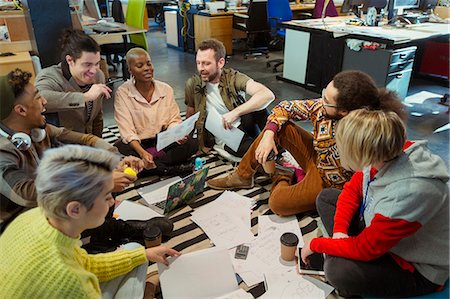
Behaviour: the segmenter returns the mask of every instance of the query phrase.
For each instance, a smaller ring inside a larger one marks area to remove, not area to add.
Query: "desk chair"
[[[124,41],[124,43],[105,44],[101,46],[101,54],[106,55],[108,65],[112,65],[115,70],[115,66],[111,58],[112,55],[116,55],[121,57],[123,78],[129,78],[128,70],[125,58],[124,57],[129,49],[136,47],[140,47],[148,51],[148,42],[145,33],[130,34],[129,37],[130,42]],[[125,23],[130,26],[142,29],[144,28],[144,18],[146,6],[146,0],[128,0],[128,4]],[[114,20],[120,20],[123,15],[122,8],[120,0],[114,0],[112,6]]]
[[[237,30],[245,32],[247,37],[246,42],[247,49],[244,53],[244,59],[247,59],[249,55],[265,55],[268,59],[269,33],[270,31],[268,22],[267,9],[267,0],[251,0],[248,7],[248,13],[247,15],[236,13],[233,18],[233,28]]]
[[[272,39],[270,43],[271,47],[277,48],[277,45],[281,45],[281,49],[283,46],[286,33],[286,29],[280,25],[282,22],[291,21],[293,16],[289,0],[268,0],[268,14],[269,24],[271,29],[272,35]],[[277,67],[283,64],[283,59],[275,59],[267,61],[267,68],[271,67],[272,62],[274,64],[272,69],[274,73],[277,72]],[[301,19],[311,18],[313,14],[307,13],[301,13]]]
[[[313,18],[322,18],[322,15],[324,7],[326,0],[316,0],[313,13]],[[329,0],[329,2],[325,10],[323,17],[334,17],[338,16],[338,12],[337,11],[334,3],[333,0]]]

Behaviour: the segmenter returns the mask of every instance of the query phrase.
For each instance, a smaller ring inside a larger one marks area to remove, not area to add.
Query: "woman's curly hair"
[[[18,68],[17,68],[13,71],[11,71],[8,75],[8,83],[12,88],[15,98],[19,97],[24,91],[25,87],[29,82],[31,78],[32,74],[30,72],[24,71]]]

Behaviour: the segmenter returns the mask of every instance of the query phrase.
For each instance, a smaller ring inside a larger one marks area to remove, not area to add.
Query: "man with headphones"
[[[90,134],[84,134],[57,127],[47,124],[44,114],[47,101],[39,93],[35,86],[30,83],[31,73],[17,69],[0,78],[0,96],[1,102],[0,113],[0,234],[16,216],[26,210],[37,206],[34,180],[36,175],[35,171],[45,150],[63,144],[81,144],[104,149],[117,153],[117,149],[101,138]],[[110,216],[98,230],[89,232],[91,252],[111,250],[118,244],[125,239],[136,241],[142,241],[142,231],[147,227],[153,225],[159,226],[164,234],[169,234],[173,227],[169,220],[163,217],[148,221],[134,222],[115,220],[110,210]],[[121,191],[137,178],[124,173],[122,169],[129,165],[138,171],[142,170],[143,163],[140,159],[133,157],[125,157],[117,170],[113,174],[115,192]]]

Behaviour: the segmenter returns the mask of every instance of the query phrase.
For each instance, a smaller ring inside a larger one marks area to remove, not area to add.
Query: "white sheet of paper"
[[[405,98],[405,103],[414,104],[422,104],[427,100],[433,98],[440,98],[443,96],[442,95],[426,91],[423,91],[416,93]]]
[[[245,292],[243,289],[239,288],[238,290],[234,291],[223,296],[218,297],[215,299],[252,299],[254,298],[251,293]]]
[[[243,131],[237,128],[233,127],[227,131],[223,126],[222,117],[215,109],[209,109],[205,124],[205,128],[215,136],[221,140],[234,151],[237,151],[244,135]]]
[[[148,220],[152,218],[162,216],[153,210],[141,204],[126,200],[123,200],[115,209],[113,214],[117,214],[119,219],[126,220]]]
[[[244,224],[241,219],[230,211],[225,210],[215,209],[216,210],[211,210],[207,213],[203,214],[196,213],[191,216],[191,220],[201,227],[203,231],[207,234],[209,238],[216,246],[224,248],[232,248],[241,244],[250,242],[255,238],[248,225]]]
[[[445,125],[440,127],[433,131],[433,133],[438,133],[443,131],[450,130],[450,123],[449,123]]]
[[[295,216],[285,217],[281,217],[277,215],[264,215],[258,217],[258,235],[260,236],[265,234],[269,232],[274,235],[274,242],[279,242],[281,235],[287,232],[295,233],[299,239],[298,247],[300,248],[303,247],[304,243],[302,235],[298,221]]]
[[[325,298],[325,292],[314,284],[295,273],[292,272],[283,274],[275,273],[266,273],[266,279],[268,290],[259,298],[303,298],[307,299],[312,298]]]
[[[236,278],[227,250],[222,248],[214,247],[186,254],[173,258],[169,258],[169,267],[158,263],[158,269],[162,292],[165,299],[176,298],[210,298],[222,296],[238,289]]]
[[[151,185],[140,188],[137,191],[145,201],[149,205],[165,200],[167,197],[168,191],[171,185],[181,180],[181,177],[177,176],[153,184]]]
[[[156,148],[158,152],[163,149],[169,145],[177,141],[182,139],[191,133],[195,126],[195,124],[199,117],[199,112],[196,113],[179,124],[171,128],[157,134],[157,144]]]

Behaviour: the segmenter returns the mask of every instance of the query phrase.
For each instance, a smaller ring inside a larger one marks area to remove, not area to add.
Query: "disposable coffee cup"
[[[144,237],[145,247],[148,248],[159,246],[161,244],[162,234],[160,228],[155,226],[153,226],[144,230],[143,237]]]
[[[289,233],[285,233],[280,237],[281,247],[281,258],[286,261],[293,261],[295,257],[295,254],[296,250],[299,240],[296,234],[288,232]]]
[[[267,161],[263,164],[263,168],[266,173],[269,174],[273,174],[275,171],[275,160],[270,160],[272,161]]]

